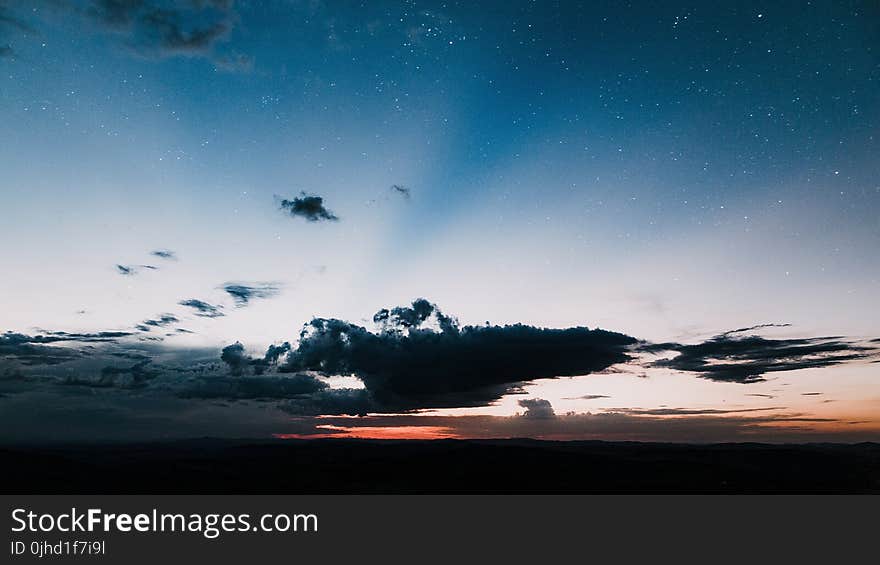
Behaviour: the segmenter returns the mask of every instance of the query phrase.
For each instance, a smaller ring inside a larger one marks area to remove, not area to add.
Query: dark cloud
[[[295,398],[301,396],[308,396],[327,389],[327,384],[311,375],[298,374],[294,375],[251,376],[243,377],[211,377],[200,379],[190,384],[177,394],[182,398],[221,399],[236,400],[257,399],[274,400]]]
[[[22,334],[14,334],[8,331],[5,335],[19,336],[26,339],[32,343],[49,343],[65,341],[92,342],[106,342],[115,341],[121,338],[133,335],[133,332],[121,331],[104,331],[92,333],[73,333],[62,331],[47,331],[42,334],[34,336],[25,336]]]
[[[564,400],[593,400],[597,399],[610,398],[610,396],[605,395],[593,394],[590,394],[577,397],[568,397]]]
[[[180,321],[174,314],[164,313],[166,314],[160,314],[158,318],[146,320],[136,326],[136,329],[143,332],[148,332],[153,328],[164,327]]]
[[[244,283],[226,282],[221,288],[231,296],[239,307],[248,305],[251,300],[257,298],[270,298],[276,296],[280,291],[279,286],[274,283]]]
[[[738,335],[753,328],[744,328],[724,333],[699,344],[687,345],[673,343],[644,345],[641,350],[653,353],[667,351],[678,352],[675,357],[654,361],[651,366],[668,368],[695,373],[702,377],[718,381],[746,383],[762,381],[766,373],[812,368],[825,367],[867,358],[877,354],[877,349],[837,337],[771,339],[753,335]]]
[[[823,395],[823,393],[821,392],[806,392],[801,394],[804,396],[816,396]]]
[[[287,211],[292,216],[297,216],[302,217],[311,222],[326,221],[338,221],[338,217],[324,206],[322,197],[314,195],[309,195],[302,191],[299,197],[296,197],[291,200],[283,199],[280,202],[280,208]]]
[[[382,309],[373,316],[373,322],[379,325],[383,333],[399,334],[412,328],[418,328],[427,322],[433,315],[436,319],[436,324],[442,332],[453,332],[457,330],[457,320],[445,315],[433,304],[425,299],[421,298],[414,301],[411,306],[397,307],[389,309]]]
[[[519,389],[522,383],[536,379],[589,374],[628,360],[627,349],[637,341],[623,334],[588,328],[548,329],[519,324],[506,326],[461,326],[426,300],[420,298],[409,307],[382,310],[373,317],[380,329],[374,332],[342,320],[317,318],[306,325],[296,348],[292,350],[279,370],[292,372],[315,371],[325,375],[355,375],[362,380],[373,401],[385,411],[449,407],[481,406]]]
[[[791,324],[785,323],[767,323],[763,324],[759,324],[751,326],[730,330],[719,335],[722,337],[727,337],[733,335],[761,329],[778,328],[782,328],[791,327]]]
[[[11,12],[4,4],[0,4],[0,29],[4,30],[11,29],[27,34],[35,33],[35,29],[27,22]]]
[[[47,346],[40,336],[31,337],[24,334],[8,332],[0,336],[0,358],[17,362],[23,365],[53,365],[67,362],[82,357],[82,353],[76,349],[68,347]]]
[[[767,394],[751,393],[752,394],[747,394],[744,396],[758,397],[771,399],[776,398],[776,396]]]
[[[129,47],[142,55],[165,56],[181,55],[214,58],[213,49],[217,43],[227,38],[237,19],[233,10],[233,1],[188,0],[174,1],[152,0],[91,0],[81,12],[88,18],[122,37]]]
[[[160,375],[162,371],[150,369],[151,359],[145,359],[127,367],[109,366],[102,367],[97,379],[85,378],[79,374],[67,378],[60,384],[71,386],[84,386],[96,388],[111,388],[133,389],[145,387],[147,382]]]
[[[55,365],[84,358],[92,354],[92,344],[113,344],[124,338],[134,335],[133,332],[119,331],[107,331],[88,333],[57,331],[46,331],[37,335],[30,335],[13,332],[0,333],[0,358],[29,366],[44,365]],[[63,343],[62,346],[48,345]]]
[[[246,355],[244,346],[239,341],[223,348],[221,352],[221,360],[229,366],[231,374],[236,375],[241,375],[246,367],[250,365],[251,358]]]
[[[152,255],[158,257],[162,259],[171,260],[176,260],[176,255],[173,251],[165,249],[161,249],[159,250],[155,250],[150,253]]]
[[[553,418],[555,417],[555,413],[550,402],[546,400],[538,398],[533,399],[522,399],[518,401],[518,404],[526,410],[522,417],[534,419],[542,419]]]
[[[391,189],[394,193],[398,194],[407,199],[411,198],[411,192],[410,188],[397,184],[391,185]]]
[[[27,22],[11,11],[4,3],[0,3],[0,58],[10,58],[14,57],[16,53],[11,44],[6,42],[11,39],[36,33],[35,29]]]
[[[324,389],[314,394],[303,397],[291,399],[280,406],[281,410],[287,413],[298,416],[341,415],[356,416],[364,416],[369,413],[382,411],[383,407],[374,400],[370,392],[364,389],[341,388],[343,389]]]
[[[221,352],[221,360],[228,365],[231,375],[238,376],[243,374],[248,368],[252,368],[254,375],[261,375],[268,369],[277,365],[281,356],[287,354],[291,351],[291,347],[288,342],[278,345],[270,345],[263,358],[255,358],[250,356],[245,353],[245,348],[239,341],[223,348]]]
[[[192,308],[196,311],[194,315],[201,317],[212,318],[221,317],[225,315],[221,310],[223,305],[213,305],[197,299],[188,299],[179,302],[178,304],[187,307]]]
[[[38,335],[30,335],[13,332],[0,333],[0,358],[17,362],[24,365],[54,365],[80,359],[91,353],[91,349],[84,349],[81,344],[102,343],[106,344],[113,343],[120,339],[133,335],[133,332],[107,331],[92,333],[75,333],[60,331],[49,331]],[[46,344],[55,344],[67,341],[66,346],[55,346]]]

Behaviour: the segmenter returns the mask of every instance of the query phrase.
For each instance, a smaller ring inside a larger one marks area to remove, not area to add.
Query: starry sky
[[[728,2],[711,8],[700,2],[333,2],[317,0],[0,0],[0,262],[0,409],[4,441],[42,441],[56,437],[119,440],[187,436],[518,437],[699,441],[880,439],[877,291],[880,284],[880,7],[876,2]]]

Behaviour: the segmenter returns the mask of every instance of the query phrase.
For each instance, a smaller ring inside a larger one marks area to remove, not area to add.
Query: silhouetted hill
[[[177,442],[122,445],[78,445],[0,448],[4,492],[62,494],[95,493],[233,493],[240,494],[273,493],[298,494],[337,493],[846,493],[880,493],[880,443],[799,445],[729,444],[702,445],[645,443],[555,442],[527,440],[450,440],[428,441],[298,440],[238,441],[203,439]]]

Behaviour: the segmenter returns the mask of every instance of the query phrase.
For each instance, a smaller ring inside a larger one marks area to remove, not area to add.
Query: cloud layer
[[[770,339],[755,335],[742,335],[743,331],[751,330],[756,328],[748,328],[724,333],[701,343],[688,345],[673,343],[648,345],[643,349],[656,352],[667,351],[678,353],[674,357],[653,362],[653,366],[694,373],[711,380],[743,383],[763,381],[767,373],[831,366],[867,358],[876,355],[875,348],[837,337]]]
[[[523,324],[464,326],[426,299],[418,299],[408,305],[381,309],[373,315],[371,328],[333,318],[316,318],[305,324],[297,341],[277,343],[255,356],[237,341],[221,349],[187,350],[165,347],[143,339],[138,331],[0,333],[0,402],[24,396],[83,398],[95,394],[119,404],[136,398],[173,399],[194,403],[207,402],[226,406],[246,402],[267,403],[288,417],[305,418],[302,432],[310,437],[398,433],[391,430],[368,430],[343,418],[333,425],[331,417],[387,414],[388,421],[406,427],[430,425],[428,420],[411,421],[400,415],[434,409],[488,406],[505,395],[523,393],[524,386],[538,380],[603,372],[619,364],[642,364],[644,354],[672,354],[648,364],[724,382],[756,383],[767,373],[868,360],[877,354],[876,342],[855,343],[841,338],[799,338],[771,339],[748,334],[761,326],[725,332],[698,344],[651,344],[621,333],[583,327],[552,329]],[[699,433],[745,437],[768,426],[848,425],[844,422],[800,414],[779,405],[744,408],[606,408],[599,414],[557,414],[548,399],[523,398],[517,402],[525,410],[520,417],[448,419],[434,427],[445,437],[527,436],[562,440],[589,437],[640,437],[637,426],[645,424],[668,439],[692,426],[690,439],[699,439]],[[264,285],[230,283],[233,297],[239,293],[244,301],[265,296]],[[175,324],[179,318],[170,312],[144,321],[134,329],[145,332]],[[219,308],[195,299],[180,301],[200,314]],[[608,395],[586,394],[573,399],[602,399]]]

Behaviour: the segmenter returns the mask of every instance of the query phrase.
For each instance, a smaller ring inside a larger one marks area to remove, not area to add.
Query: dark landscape
[[[177,442],[117,445],[77,445],[0,448],[0,459],[6,492],[47,494],[256,493],[302,494],[485,493],[847,493],[880,493],[880,443],[779,445],[748,443],[706,445],[616,442],[561,442],[526,440],[475,440],[391,441],[338,439],[243,441],[203,439]]]

